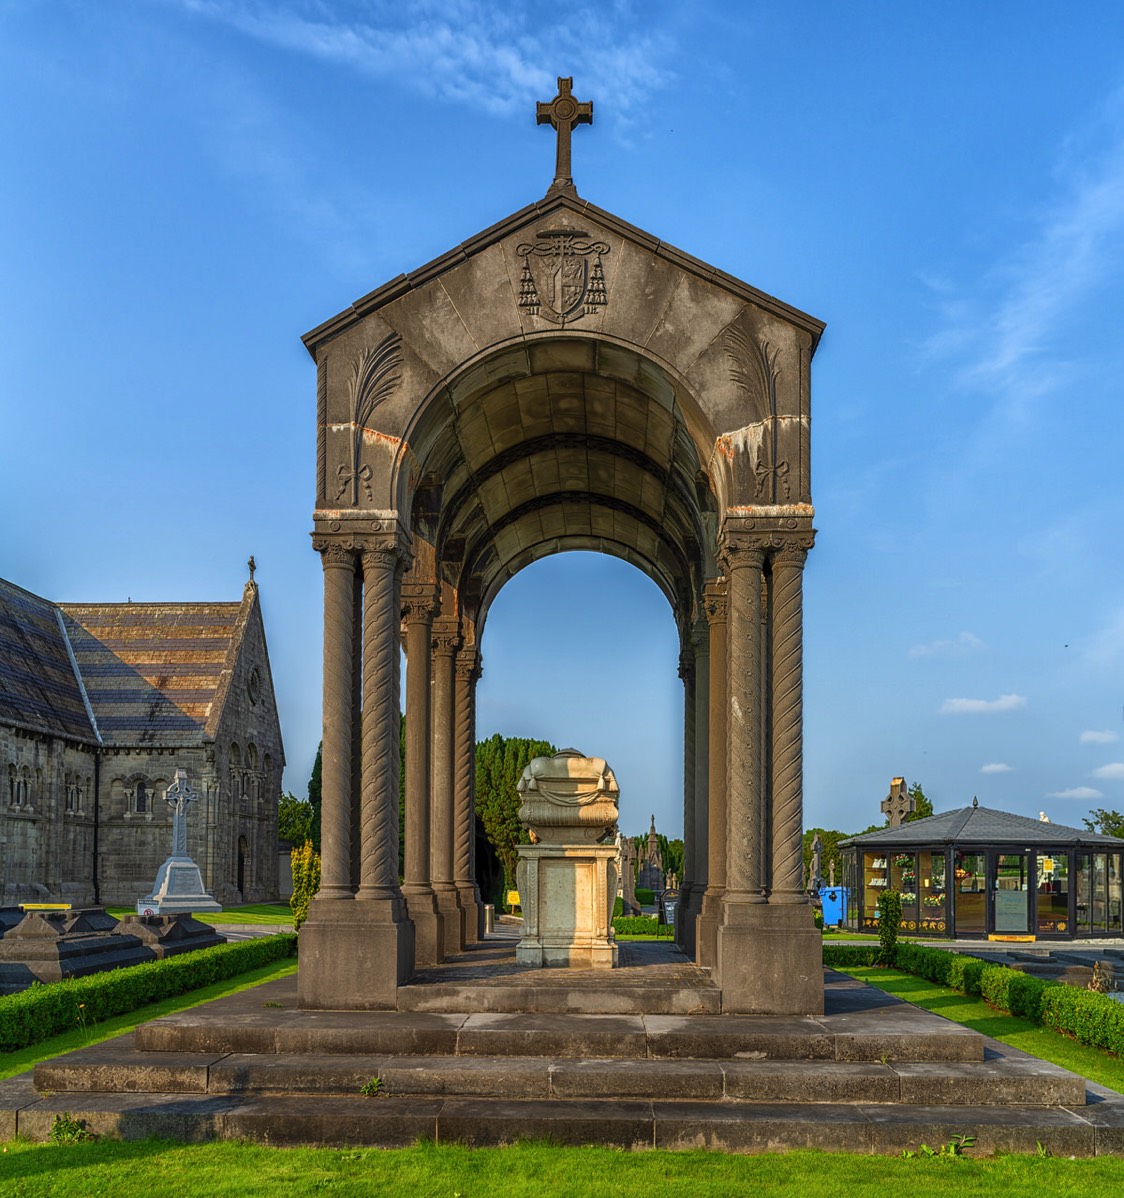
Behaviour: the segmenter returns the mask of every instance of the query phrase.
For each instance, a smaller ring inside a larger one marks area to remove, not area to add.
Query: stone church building
[[[171,850],[172,811],[162,797],[179,766],[200,797],[188,818],[189,851],[200,867],[207,890],[225,905],[273,899],[277,891],[277,809],[284,756],[257,586],[251,576],[238,603],[54,603],[0,579],[0,903],[46,900],[131,905],[151,888],[159,866]]]

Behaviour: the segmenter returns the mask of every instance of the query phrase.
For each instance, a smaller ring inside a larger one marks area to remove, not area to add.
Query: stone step
[[[399,989],[398,1009],[402,1011],[456,1013],[515,1012],[573,1014],[720,1014],[722,997],[717,987],[703,988],[671,985],[560,987],[553,988],[530,984],[492,984],[488,986],[458,985],[446,982],[428,984],[414,982]]]
[[[824,1017],[697,1015],[599,1015],[489,1012],[475,1013],[387,1011],[343,1012],[300,1010],[293,997],[269,998],[267,994],[285,995],[271,983],[254,991],[253,1001],[221,1001],[142,1024],[136,1031],[136,1048],[148,1052],[385,1055],[582,1058],[835,1060],[846,1061],[981,1061],[984,1054],[982,1035],[883,995],[884,1001],[864,988],[863,1006],[850,1009],[846,989],[835,996],[835,1011]]]
[[[214,1139],[236,1139],[273,1145],[408,1146],[420,1138],[478,1146],[496,1146],[531,1139],[566,1145],[598,1144],[626,1149],[707,1149],[737,1152],[780,1151],[799,1148],[889,1154],[946,1144],[955,1136],[974,1136],[971,1155],[1044,1150],[1054,1156],[1086,1156],[1124,1151],[1124,1110],[1113,1102],[1074,1109],[979,1106],[672,1100],[509,1100],[492,1097],[401,1097],[321,1096],[311,1104],[307,1095],[57,1094],[42,1098],[21,1079],[0,1083],[0,1107],[11,1112],[5,1127],[32,1141],[48,1140],[55,1116],[65,1114],[100,1135],[130,1140],[155,1137],[191,1142]]]
[[[517,1057],[363,1055],[359,1056],[157,1053],[137,1051],[125,1036],[36,1066],[34,1084],[42,1094],[143,1093],[230,1095],[273,1094],[359,1095],[363,1086],[378,1077],[383,1097],[458,1096],[513,1099],[662,1099],[670,1095],[683,1099],[874,1104],[888,1103],[960,1105],[1081,1106],[1085,1101],[1085,1079],[1030,1057],[992,1055],[981,1063],[867,1063],[831,1061],[595,1059],[582,1060]]]

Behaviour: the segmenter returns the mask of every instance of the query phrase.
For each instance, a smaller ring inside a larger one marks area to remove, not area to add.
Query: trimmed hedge
[[[658,936],[664,934],[670,939],[673,930],[667,925],[660,925],[657,917],[644,915],[636,916],[622,916],[614,917],[612,921],[613,929],[620,935],[641,935]]]
[[[1014,969],[950,951],[913,943],[898,943],[896,967],[965,994],[980,997],[992,1007],[1051,1028],[1086,1045],[1124,1057],[1124,1005],[1104,994],[1035,977]],[[824,965],[841,969],[876,964],[879,950],[872,945],[824,945]]]
[[[297,935],[286,933],[197,950],[164,959],[50,984],[35,983],[27,990],[0,997],[0,1051],[11,1051],[33,1045],[60,1033],[133,1011],[147,1004],[183,994],[296,954]]]

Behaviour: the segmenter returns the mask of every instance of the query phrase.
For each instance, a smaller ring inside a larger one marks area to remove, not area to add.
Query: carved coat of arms
[[[536,242],[519,244],[515,252],[524,260],[520,283],[519,306],[554,323],[563,324],[600,310],[607,303],[601,256],[610,252],[610,246],[604,242],[591,239],[588,232],[571,228],[559,228],[536,232]]]

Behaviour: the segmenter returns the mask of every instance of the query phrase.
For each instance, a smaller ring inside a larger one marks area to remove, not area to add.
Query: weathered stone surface
[[[558,1098],[637,1098],[660,1099],[669,1097],[721,1099],[723,1095],[723,1069],[717,1062],[633,1060],[584,1060],[552,1064],[550,1072],[551,1091]]]
[[[467,1017],[459,1035],[458,1052],[468,1055],[496,1055],[567,1057],[632,1057],[645,1055],[646,1045],[644,1026],[640,1018],[632,1016],[519,1015],[481,1014]]]
[[[726,1098],[755,1102],[795,1103],[812,1101],[826,1103],[897,1102],[900,1097],[899,1078],[894,1070],[882,1064],[855,1064],[821,1060],[807,1061],[727,1061],[722,1062]]]
[[[615,1101],[610,1103],[556,1102],[534,1102],[475,1101],[467,1099],[449,1099],[442,1109],[438,1124],[438,1139],[478,1147],[511,1145],[522,1140],[548,1140],[553,1143],[574,1146],[593,1144],[629,1149],[653,1147],[653,1123],[652,1104]]]
[[[644,1020],[650,1056],[664,1058],[769,1059],[773,1058],[832,1059],[835,1055],[835,1038],[824,1026],[809,1018],[767,1016],[737,1019],[701,1015],[689,1017],[667,1016],[646,1016]]]
[[[985,1071],[972,1064],[895,1062],[894,1071],[900,1079],[901,1102],[922,1105],[1003,1105],[1008,1103],[1043,1107],[1084,1105],[1086,1083],[1084,1078],[1046,1062],[1032,1058],[989,1061]]]
[[[782,1151],[798,1148],[817,1148],[830,1151],[870,1152],[872,1135],[870,1123],[853,1107],[795,1103],[787,1105],[688,1103],[668,1102],[655,1105],[655,1147],[674,1150],[703,1149],[731,1152],[759,1152]]]
[[[922,1143],[939,1148],[957,1136],[975,1136],[972,1154],[985,1155],[1010,1152],[1034,1154],[1039,1147],[1054,1156],[1092,1156],[1095,1150],[1094,1128],[1085,1118],[1071,1111],[1060,1109],[1005,1108],[992,1106],[861,1106],[857,1109],[872,1125],[872,1152],[893,1155],[908,1150],[916,1151]]]
[[[440,1099],[393,1099],[376,1096],[335,1097],[321,1096],[312,1104],[306,1096],[246,1100],[224,1116],[224,1137],[274,1145],[376,1145],[389,1148],[411,1146],[421,1138],[438,1139],[437,1117],[443,1106]]]

